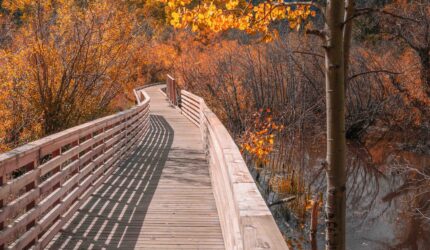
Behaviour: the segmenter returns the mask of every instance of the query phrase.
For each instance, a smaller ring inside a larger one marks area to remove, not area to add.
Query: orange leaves
[[[169,23],[176,28],[184,28],[191,27],[192,31],[204,35],[221,32],[230,29],[237,29],[252,33],[258,32],[263,34],[263,41],[269,42],[278,36],[269,26],[274,21],[287,19],[291,29],[299,29],[302,25],[309,17],[315,16],[315,11],[311,10],[310,5],[285,6],[275,2],[267,1],[254,5],[250,2],[243,0],[225,0],[217,1],[205,0],[200,2],[197,6],[193,4],[179,0],[159,0],[166,4],[166,12],[169,18]]]
[[[242,150],[248,153],[259,161],[266,162],[269,155],[274,149],[275,139],[275,133],[279,132],[283,129],[283,125],[277,125],[273,120],[270,114],[270,110],[268,109],[265,118],[261,112],[253,116],[255,120],[252,128],[246,131],[243,137],[243,143],[241,144]]]
[[[0,144],[2,148],[12,147],[48,133],[54,132],[110,112],[114,108],[111,102],[123,88],[134,80],[130,76],[135,68],[130,67],[133,56],[132,49],[136,47],[132,16],[125,6],[114,0],[91,0],[84,8],[73,1],[60,0],[20,1],[3,1],[3,7],[8,7],[10,11],[17,10],[24,11],[26,16],[21,25],[15,26],[10,39],[14,42],[0,48],[0,116],[3,121],[0,127]],[[35,12],[36,4],[42,11]]]
[[[13,11],[22,10],[31,5],[34,1],[32,0],[4,0],[2,3],[2,7],[11,11]]]
[[[312,209],[312,208],[315,204],[319,207],[322,207],[323,205],[323,198],[321,193],[320,196],[320,197],[312,199],[310,198],[306,200],[306,204],[305,209],[308,210]]]
[[[271,179],[269,184],[272,189],[273,190],[277,193],[281,195],[292,194],[296,194],[297,192],[297,186],[295,181],[294,178],[288,177],[276,177]]]
[[[301,24],[307,19],[311,16],[315,16],[315,11],[311,11],[310,6],[300,5],[293,10],[288,10],[288,18],[289,24],[291,29],[299,29]]]

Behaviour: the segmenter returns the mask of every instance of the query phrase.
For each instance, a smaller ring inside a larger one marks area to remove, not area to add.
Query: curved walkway
[[[160,91],[160,87],[155,86],[145,89],[151,98],[151,126],[148,134],[140,143],[135,152],[131,153],[127,161],[120,165],[106,181],[88,200],[78,211],[66,226],[60,231],[49,245],[47,249],[224,249],[224,244],[207,164],[202,144],[200,130],[177,110],[169,105],[166,98]]]

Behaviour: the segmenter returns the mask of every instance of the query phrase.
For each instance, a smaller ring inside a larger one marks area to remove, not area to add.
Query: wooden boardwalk
[[[100,118],[37,140],[0,155],[0,249],[212,249],[246,250],[263,249],[284,250],[288,247],[266,203],[261,195],[235,142],[227,130],[201,97],[178,87],[173,77],[168,76],[166,83],[168,98],[160,91],[161,86],[135,88],[133,92],[136,98],[136,105],[130,108],[112,115]]]
[[[150,128],[148,133],[128,159],[115,169],[113,173],[84,204],[48,245],[48,249],[209,249],[224,249],[224,243],[209,174],[208,166],[203,149],[203,145],[199,128],[193,124],[175,108],[169,105],[166,98],[160,91],[159,86],[145,89],[151,98]]]

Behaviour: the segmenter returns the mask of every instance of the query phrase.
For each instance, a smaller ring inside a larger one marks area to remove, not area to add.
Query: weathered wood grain
[[[226,249],[288,249],[287,245],[255,183],[240,153],[238,148],[226,129],[221,122],[216,116],[207,106],[202,98],[182,89],[181,94],[181,107],[183,114],[195,124],[200,127],[202,136],[208,156],[213,190],[220,219]]]
[[[237,146],[228,132],[221,122],[211,110],[207,107],[205,103],[202,103],[202,125],[203,137],[209,154],[211,175],[214,183],[214,191],[220,216],[226,247],[230,249],[288,249],[287,245],[255,183],[243,159]]]
[[[214,196],[212,190],[209,168],[205,155],[199,128],[194,125],[166,100],[159,87],[155,87],[144,90],[151,96],[151,123],[147,135],[136,143],[137,147],[131,153],[128,160],[122,162],[78,210],[69,221],[48,245],[48,249],[86,249],[92,247],[98,249],[224,249],[224,243]]]
[[[176,100],[169,101],[162,93],[159,86],[135,89],[137,107],[85,124],[42,139],[0,156],[0,247],[15,249],[29,248],[42,249],[154,249],[288,249],[267,206],[260,194],[233,139],[214,113],[207,107],[203,99],[185,90],[179,91],[170,77],[168,96]],[[14,179],[7,178],[16,170],[29,171]],[[181,111],[174,107],[181,100]],[[151,95],[151,113],[148,109]]]

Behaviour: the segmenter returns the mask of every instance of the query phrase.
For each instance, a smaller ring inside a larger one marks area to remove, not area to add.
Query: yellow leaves
[[[175,2],[171,1],[168,1],[168,7],[173,8],[171,9],[175,8]]]
[[[199,28],[198,25],[194,24],[192,24],[192,31],[194,32],[198,31]]]
[[[237,25],[238,23],[238,27],[237,28],[244,31],[249,29],[250,25],[250,21],[252,17],[252,15],[243,15],[245,16],[241,16],[238,20]]]
[[[167,7],[171,9],[169,10],[173,10],[178,7],[183,7],[189,4],[190,2],[190,0],[173,0],[157,0],[162,3],[167,4]]]
[[[62,0],[19,1],[5,0],[2,4],[10,9],[24,9],[27,17],[11,34],[13,43],[0,49],[0,115],[3,119],[0,128],[0,148],[4,148],[1,144],[6,143],[13,145],[19,144],[43,134],[41,115],[45,112],[60,113],[70,115],[70,123],[77,123],[100,114],[108,109],[99,105],[107,100],[101,99],[116,95],[116,91],[132,81],[130,75],[134,69],[129,66],[133,56],[130,52],[135,45],[133,38],[134,23],[128,10],[118,1],[95,0],[89,1],[85,10],[74,1]],[[88,90],[92,79],[99,74],[99,78],[94,81],[93,93]],[[43,11],[34,12],[35,3],[39,4]],[[54,112],[48,109],[52,102],[58,109]],[[80,107],[78,110],[71,100],[76,100]],[[65,118],[58,126],[67,126]],[[76,97],[72,98],[72,92]]]
[[[180,18],[180,14],[176,12],[172,12],[171,16],[172,16],[173,19],[179,19]]]
[[[185,6],[188,2],[184,1],[179,1],[179,5],[181,6]]]
[[[232,10],[238,6],[239,2],[238,0],[229,0],[226,4],[226,9],[228,10]]]
[[[190,11],[184,8],[179,8],[174,11],[170,11],[171,15],[170,24],[176,28],[180,28],[191,27],[192,32],[218,32],[226,30],[233,26],[239,28],[239,26],[243,29],[248,29],[249,17],[244,17],[239,23],[236,17],[232,14],[224,15],[220,9],[219,9],[212,3],[201,5],[198,11]],[[235,6],[238,2],[238,1],[230,3],[230,6]]]
[[[309,5],[298,5],[293,7],[276,5],[275,2],[268,1],[259,3],[255,5],[247,1],[241,0],[223,0],[217,1],[207,0],[203,0],[197,5],[192,5],[190,1],[174,0],[158,0],[167,3],[166,11],[171,18],[170,24],[177,28],[191,27],[192,31],[204,35],[221,32],[230,29],[238,29],[251,34],[258,32],[262,34],[263,41],[268,42],[278,38],[278,34],[274,30],[270,29],[270,25],[273,21],[282,20],[288,20],[290,28],[299,30],[303,22],[311,16],[315,16],[315,11],[311,11]],[[173,13],[181,13],[182,18],[175,17],[171,15]],[[183,18],[186,14],[188,18]]]
[[[313,200],[307,200],[305,208],[305,210],[309,210],[312,209],[313,205],[314,207],[315,201]]]
[[[312,199],[310,198],[310,194],[308,194],[308,196],[305,202],[305,209],[306,211],[310,210],[316,205],[318,207],[322,207],[323,205],[323,197],[321,192],[318,198],[318,195],[317,197]]]
[[[2,7],[9,10],[13,12],[18,10],[22,10],[26,8],[28,6],[35,1],[29,0],[4,0],[2,3]]]
[[[295,28],[299,27],[297,22],[293,21],[290,21],[289,24],[290,29],[297,29]]]
[[[172,18],[170,22],[171,25],[175,27],[179,27],[181,23],[180,24],[180,19],[181,15],[180,14],[176,12],[172,12],[171,16]]]
[[[261,112],[252,116],[255,118],[254,123],[252,127],[246,131],[243,137],[243,142],[241,145],[242,151],[245,151],[258,160],[263,162],[267,161],[268,156],[272,153],[275,145],[275,134],[279,132],[283,129],[284,126],[278,125],[274,122],[269,109],[265,113]]]

